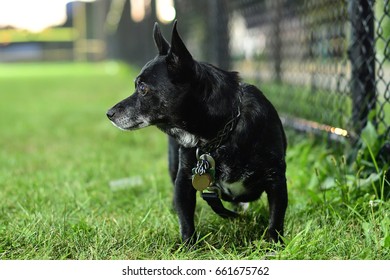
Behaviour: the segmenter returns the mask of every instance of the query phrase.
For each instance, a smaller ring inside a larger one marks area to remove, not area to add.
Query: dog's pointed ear
[[[164,37],[161,32],[157,22],[156,22],[154,26],[153,32],[153,36],[155,44],[159,52],[159,55],[167,55],[169,50],[170,46],[168,42]]]
[[[172,64],[177,64],[175,65],[179,67],[186,66],[192,66],[194,61],[191,54],[190,53],[186,47],[177,30],[177,20],[175,20],[172,33],[171,43],[171,47],[168,54],[168,61]]]

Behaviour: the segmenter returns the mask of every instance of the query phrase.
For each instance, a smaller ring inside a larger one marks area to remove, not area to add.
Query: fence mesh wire
[[[238,70],[245,80],[257,84],[275,105],[283,117],[285,123],[304,130],[325,130],[333,135],[351,136],[356,139],[368,121],[372,122],[383,137],[390,138],[390,9],[389,0],[376,1],[372,0],[225,0],[198,1],[176,0],[179,21],[184,25],[185,38],[195,52],[194,56],[217,64],[221,67]]]

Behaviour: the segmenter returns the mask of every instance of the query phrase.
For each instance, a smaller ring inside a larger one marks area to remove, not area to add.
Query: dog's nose
[[[115,110],[111,109],[109,110],[108,110],[106,114],[109,119],[112,120],[112,118],[113,118],[115,114]]]

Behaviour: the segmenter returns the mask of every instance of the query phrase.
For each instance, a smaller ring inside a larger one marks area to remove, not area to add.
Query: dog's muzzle
[[[151,123],[149,118],[137,115],[134,116],[136,117],[131,117],[123,112],[122,110],[118,110],[118,109],[114,107],[110,109],[109,109],[106,114],[111,123],[118,128],[124,130],[133,130],[138,129],[149,126]]]

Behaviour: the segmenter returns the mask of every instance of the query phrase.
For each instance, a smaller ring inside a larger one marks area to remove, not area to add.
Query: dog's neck
[[[181,145],[189,148],[198,147],[209,150],[217,148],[222,142],[226,141],[230,134],[232,133],[240,113],[241,99],[240,101],[241,89],[238,73],[225,71],[209,64],[196,62],[195,67],[195,77],[192,85],[188,87],[189,95],[193,97],[182,104],[182,113],[177,120],[173,120],[169,123],[157,125],[158,128],[174,138]]]
[[[227,141],[231,135],[233,133],[241,115],[241,94],[239,91],[238,98],[239,101],[235,109],[230,114],[229,119],[222,122],[221,126],[220,122],[213,121],[218,124],[214,126],[212,122],[206,119],[201,119],[195,120],[195,123],[182,121],[180,125],[157,125],[157,127],[175,139],[181,145],[188,148],[192,148],[196,147],[201,149],[204,152],[209,153],[218,149],[220,145]],[[217,126],[221,128],[219,130],[215,129]]]

